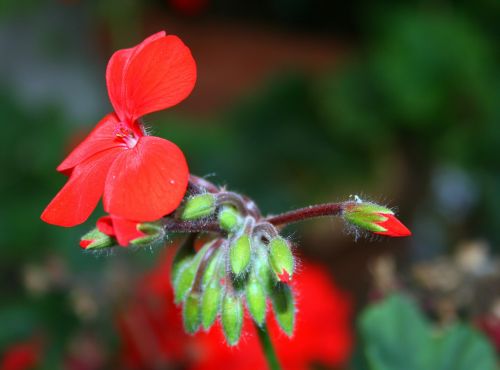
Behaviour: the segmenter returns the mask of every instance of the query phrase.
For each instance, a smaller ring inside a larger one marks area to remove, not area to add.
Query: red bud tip
[[[375,223],[379,226],[385,229],[385,231],[377,232],[373,232],[376,234],[392,237],[404,237],[409,236],[412,234],[410,230],[393,215],[385,213],[377,213],[378,215],[383,216],[386,220]]]
[[[84,249],[85,249],[91,244],[95,241],[91,240],[81,240],[79,243],[80,247]]]
[[[283,269],[281,274],[279,274],[277,275],[280,282],[289,283],[290,281],[290,274],[284,269]]]

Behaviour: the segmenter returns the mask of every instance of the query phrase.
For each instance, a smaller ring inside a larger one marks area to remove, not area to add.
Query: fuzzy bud
[[[275,313],[275,317],[281,329],[290,337],[292,336],[294,327],[295,319],[295,306],[293,294],[291,289],[289,285],[280,283],[275,287],[271,296],[273,307]]]
[[[199,293],[191,292],[187,297],[184,302],[183,309],[183,319],[184,325],[186,332],[192,334],[196,333],[199,327],[201,322],[200,297]]]
[[[344,206],[343,215],[345,221],[355,226],[373,233],[386,236],[395,237],[403,237],[411,235],[411,231],[395,217],[394,212],[387,208],[370,202],[349,202]]]
[[[238,211],[234,207],[230,206],[223,206],[218,215],[219,224],[222,229],[228,232],[234,232],[242,222],[242,218]]]
[[[215,210],[216,201],[215,196],[209,193],[198,195],[188,198],[184,207],[181,217],[181,219],[186,221],[199,219],[211,215]]]
[[[109,236],[103,233],[96,228],[85,234],[81,239],[79,244],[81,248],[88,250],[101,249],[113,247],[115,244],[113,239]]]
[[[287,283],[287,282],[291,281],[294,269],[294,258],[292,253],[288,242],[284,239],[280,237],[276,237],[270,241],[269,246],[269,257],[271,266],[275,273],[279,281]]]
[[[210,284],[205,287],[204,292],[202,297],[201,308],[201,316],[203,328],[207,330],[211,327],[215,320],[217,316],[219,309],[223,291],[221,284],[217,280],[213,280]]]
[[[243,234],[237,238],[230,247],[230,265],[233,273],[237,276],[243,273],[246,269],[249,264],[251,255],[251,243],[250,238],[247,234]]]
[[[266,296],[265,291],[262,285],[256,276],[251,276],[248,281],[246,287],[246,297],[247,307],[255,322],[260,325],[264,324],[266,313]]]
[[[227,293],[223,299],[221,313],[221,321],[224,334],[226,338],[227,343],[231,346],[236,345],[240,338],[242,329],[243,321],[243,305],[240,298],[238,296]]]

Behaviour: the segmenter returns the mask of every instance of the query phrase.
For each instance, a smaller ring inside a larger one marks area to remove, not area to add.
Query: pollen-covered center
[[[113,133],[118,139],[126,144],[128,148],[133,148],[137,144],[139,137],[134,131],[125,124],[121,122],[116,125],[116,126],[113,132]]]

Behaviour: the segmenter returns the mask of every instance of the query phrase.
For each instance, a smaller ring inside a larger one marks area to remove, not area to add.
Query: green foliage
[[[358,365],[358,369],[381,370],[420,370],[424,369],[441,370],[496,370],[496,359],[494,351],[489,342],[478,332],[467,324],[460,322],[456,322],[445,328],[437,328],[427,320],[413,301],[401,294],[394,294],[381,302],[372,305],[364,310],[358,320],[358,326],[360,338],[360,352],[362,360]]]

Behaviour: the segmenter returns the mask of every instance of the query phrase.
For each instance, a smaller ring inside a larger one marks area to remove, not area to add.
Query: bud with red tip
[[[385,207],[369,202],[355,201],[357,202],[350,202],[345,204],[343,212],[343,217],[348,223],[376,234],[392,237],[403,237],[411,235],[411,231],[395,217],[394,212]]]

